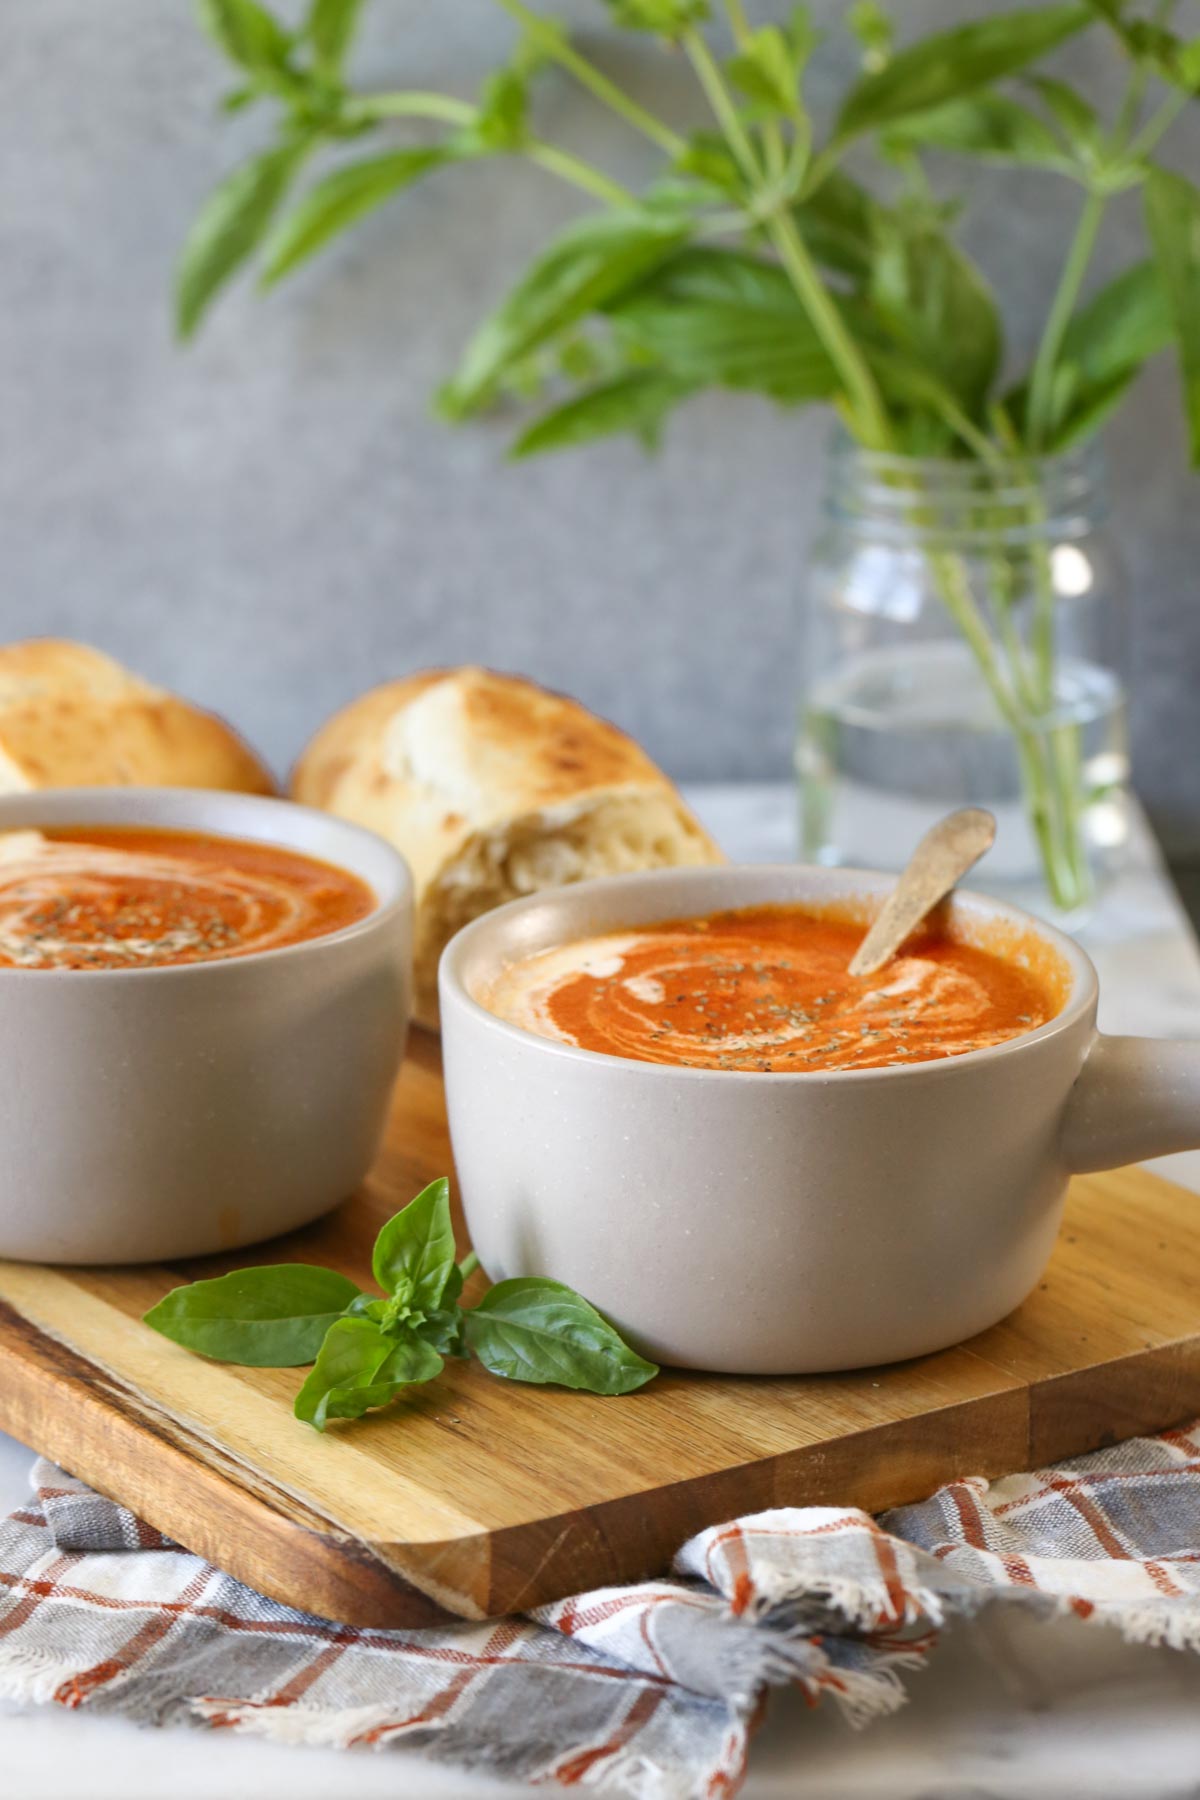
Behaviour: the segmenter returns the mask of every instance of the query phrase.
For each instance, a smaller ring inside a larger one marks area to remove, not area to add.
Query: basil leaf
[[[837,388],[837,377],[827,354],[784,271],[775,264],[742,252],[697,247],[686,249],[608,310],[622,343],[653,363],[659,371],[691,387],[717,383],[731,388],[757,390],[787,403],[830,396]]]
[[[872,221],[876,204],[865,189],[842,171],[834,169],[811,195],[791,210],[813,256],[825,266],[862,282],[870,272]]]
[[[1090,160],[1100,149],[1104,134],[1099,116],[1089,102],[1063,81],[1045,76],[1037,75],[1024,78],[1040,97],[1045,107],[1058,126],[1065,140],[1083,160]]]
[[[293,1408],[295,1416],[322,1431],[330,1418],[359,1418],[365,1411],[388,1403],[403,1386],[434,1379],[444,1366],[441,1356],[410,1331],[397,1335],[383,1332],[378,1325],[365,1318],[342,1318],[329,1328],[315,1364],[297,1396]]]
[[[495,1284],[476,1307],[464,1314],[466,1346],[492,1373],[503,1378],[541,1384],[553,1384],[604,1395],[624,1394],[645,1385],[659,1370],[628,1347],[610,1324],[581,1296],[563,1284],[544,1278],[515,1278]]]
[[[455,1268],[456,1250],[450,1213],[448,1180],[444,1177],[431,1182],[420,1194],[383,1226],[375,1242],[371,1264],[376,1281],[392,1296],[403,1286],[408,1304],[426,1312],[439,1307]]]
[[[1160,47],[1160,60],[1157,65],[1164,78],[1173,85],[1194,96],[1200,93],[1200,36],[1185,41],[1174,36],[1170,42]]]
[[[756,309],[768,315],[782,313],[791,293],[793,314],[804,318],[803,308],[779,265],[751,254],[724,248],[686,247],[605,309],[609,317],[636,324],[639,318],[652,315],[656,306],[671,303],[732,306],[745,310]],[[655,339],[654,348],[660,351],[667,342],[665,334]]]
[[[313,49],[315,62],[323,75],[332,80],[340,74],[357,26],[363,0],[311,0],[303,32]]]
[[[999,316],[988,287],[969,259],[953,245],[937,223],[924,215],[877,209],[874,224],[874,253],[869,290],[870,312],[894,345],[923,370],[934,376],[970,413],[980,413],[1000,362],[1002,350]]]
[[[457,420],[491,402],[507,374],[531,354],[625,291],[673,254],[689,233],[689,226],[673,213],[632,209],[587,215],[563,231],[534,263],[471,341],[455,376],[440,394],[439,407],[446,417]]]
[[[333,1270],[299,1263],[252,1267],[175,1288],[144,1316],[144,1322],[173,1341],[216,1360],[260,1367],[293,1366],[312,1362],[328,1330],[348,1306],[362,1298],[355,1283]]]
[[[467,1354],[464,1343],[463,1323],[466,1315],[455,1305],[430,1312],[420,1325],[414,1328],[419,1339],[444,1357],[465,1358]]]
[[[1090,0],[1091,8],[1115,32],[1132,59],[1167,82],[1191,94],[1200,90],[1200,39],[1184,40],[1165,26],[1160,19],[1172,9],[1166,6],[1156,9],[1160,17],[1148,19],[1127,15],[1123,0]]]
[[[711,132],[699,131],[691,134],[672,165],[679,174],[697,178],[694,184],[661,181],[652,188],[646,197],[647,204],[662,201],[669,207],[677,200],[684,206],[712,204],[725,197],[740,203],[744,190],[744,178],[737,160],[724,138]]]
[[[953,456],[958,446],[955,432],[946,422],[946,405],[961,408],[962,400],[931,368],[883,343],[865,310],[857,327],[865,355],[885,397],[895,410],[894,425],[899,449],[912,456]]]
[[[369,1318],[377,1323],[382,1321],[388,1305],[388,1301],[378,1296],[362,1291],[345,1309],[344,1316]]]
[[[200,0],[197,9],[202,26],[219,48],[235,62],[252,73],[261,74],[286,69],[292,39],[272,14],[254,0]]]
[[[835,142],[845,140],[973,92],[1022,69],[1091,22],[1087,8],[1073,5],[1049,5],[1003,13],[929,36],[892,57],[881,69],[860,81],[844,102],[834,131]]]
[[[311,145],[310,138],[293,139],[238,166],[209,196],[191,228],[179,261],[176,278],[176,327],[181,338],[190,338],[218,291],[251,255],[265,233]]]
[[[529,86],[527,81],[519,71],[510,68],[497,71],[484,82],[480,95],[479,108],[470,135],[482,150],[497,153],[516,153],[528,143]]]
[[[1087,386],[1081,385],[1077,370],[1063,368],[1057,373],[1063,378],[1061,394],[1053,395],[1052,423],[1043,440],[1043,451],[1049,454],[1057,454],[1093,436],[1125,397],[1138,371],[1132,369],[1105,382]]]
[[[1072,318],[1065,333],[1059,360],[1077,366],[1087,382],[1099,384],[1134,370],[1173,341],[1173,324],[1162,278],[1153,262],[1143,262],[1123,272],[1099,291]]]
[[[1187,424],[1193,464],[1200,464],[1200,190],[1181,174],[1153,166],[1146,180],[1145,200],[1148,229],[1177,343]]]
[[[648,448],[656,447],[666,415],[691,392],[690,385],[671,375],[652,370],[635,370],[598,384],[546,411],[519,436],[509,454],[518,459],[586,444],[609,435],[633,432]]]
[[[771,111],[796,120],[803,115],[798,93],[799,78],[815,44],[814,36],[789,36],[779,25],[766,25],[750,33],[740,50],[727,64],[727,73],[736,86],[751,100]]]
[[[650,32],[670,39],[678,36],[691,25],[702,23],[711,15],[708,0],[605,0],[614,21],[619,27]]]
[[[452,1309],[456,1307],[464,1285],[464,1275],[462,1265],[456,1262],[450,1271],[440,1296],[438,1306],[443,1309]],[[429,1309],[431,1315],[437,1308]]]
[[[1162,279],[1154,263],[1146,262],[1131,267],[1099,290],[1071,319],[1063,338],[1043,447],[1049,454],[1058,452],[1092,435],[1122,400],[1144,363],[1174,342],[1175,332]],[[1005,396],[1005,408],[1019,432],[1024,432],[1028,382],[1023,381]]]
[[[329,239],[436,168],[454,159],[454,148],[439,146],[403,149],[370,158],[333,171],[312,186],[275,230],[265,248],[263,285],[271,286],[322,247]]]
[[[1055,134],[1036,114],[1013,100],[999,94],[983,93],[910,116],[889,129],[888,140],[897,144],[977,157],[985,161],[1069,172],[1074,166]]]

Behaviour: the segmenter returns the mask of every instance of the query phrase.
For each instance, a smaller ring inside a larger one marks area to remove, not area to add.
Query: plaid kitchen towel
[[[770,1685],[793,1684],[813,1703],[830,1694],[855,1723],[893,1710],[904,1698],[898,1673],[925,1660],[943,1620],[997,1598],[1115,1625],[1128,1639],[1200,1650],[1200,1423],[1028,1475],[954,1481],[927,1500],[874,1519],[852,1508],[779,1508],[708,1529],[681,1547],[670,1579],[579,1595],[523,1618],[412,1631],[357,1630],[311,1617],[260,1596],[43,1461],[34,1468],[35,1502],[0,1525],[0,1696],[123,1713],[148,1723],[190,1720],[297,1743],[380,1748],[405,1742],[436,1758],[541,1784],[592,1787],[657,1800],[730,1797],[741,1782],[750,1736]]]

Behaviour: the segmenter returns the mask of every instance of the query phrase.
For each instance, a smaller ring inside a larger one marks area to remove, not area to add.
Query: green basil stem
[[[1061,892],[1054,897],[1069,910],[1090,898],[1093,885],[1082,830],[1085,799],[1082,789],[1081,727],[1074,723],[1049,724],[1057,707],[1055,643],[1053,634],[1055,599],[1050,552],[1046,542],[1035,540],[1031,547],[1035,586],[1035,630],[1039,621],[1048,621],[1048,633],[1035,644],[1037,683],[1047,749]],[[1030,508],[1034,524],[1045,527],[1047,509],[1036,495]]]
[[[1026,712],[1006,680],[988,626],[972,593],[962,557],[953,552],[938,550],[930,555],[930,565],[943,603],[971,651],[1000,714],[1013,737],[1021,773],[1026,809],[1052,900],[1065,911],[1074,910],[1090,896],[1090,879],[1079,831],[1081,809],[1077,772],[1073,777],[1071,749],[1062,734],[1079,734],[1076,726],[1046,728]]]
[[[1031,495],[1027,523],[1035,529],[1029,549],[1036,576],[1035,620],[1032,644],[1035,668],[1027,683],[1031,710],[1047,713],[1054,703],[1054,604],[1053,581],[1048,552],[1036,534],[1038,528],[1044,529],[1048,523],[1046,510],[1038,495],[1036,471],[1024,453],[1020,439],[1003,409],[997,408],[995,426],[1007,449],[1009,463],[1026,483]]]
[[[761,171],[750,139],[723,79],[720,70],[704,37],[692,27],[683,33],[681,41],[715,117],[747,180],[753,189],[761,182]]]
[[[983,463],[997,466],[1005,459],[995,444],[968,416],[957,404],[948,390],[932,387],[928,391],[928,399],[941,415],[944,421],[960,439]]]
[[[768,118],[761,126],[761,131],[766,169],[772,180],[777,182],[782,180],[785,171],[786,159],[783,137],[778,120]],[[734,40],[740,48],[744,48],[750,43],[752,34],[741,0],[725,0],[725,8]]]
[[[1038,711],[1037,698],[1032,689],[1026,663],[1026,648],[1017,629],[1014,611],[1017,594],[1012,565],[1000,546],[991,549],[988,556],[990,592],[1001,647],[1012,675],[1016,699],[1022,710],[1032,716]]]
[[[461,1260],[458,1265],[461,1276],[465,1282],[479,1267],[479,1258],[472,1249]]]
[[[573,154],[539,140],[532,140],[524,146],[523,154],[537,166],[590,194],[601,202],[616,208],[636,206],[637,202],[633,193]]]
[[[1133,134],[1140,116],[1149,75],[1149,64],[1143,59],[1139,59],[1133,65],[1119,110],[1113,136],[1113,143],[1116,148],[1126,145]],[[1161,13],[1164,9],[1160,6],[1157,10]]]
[[[1093,883],[1084,840],[1080,729],[1075,723],[1051,724],[1055,702],[1052,662],[1049,694],[1035,684],[1038,677],[1025,669],[1026,653],[1006,611],[1006,598],[992,569],[993,607],[1011,687],[1005,680],[982,614],[971,595],[969,580],[961,556],[946,551],[930,559],[940,595],[974,655],[1000,713],[1013,736],[1021,773],[1025,807],[1051,898],[1062,911],[1074,911],[1091,897]],[[1035,542],[1030,553],[1035,579],[1035,605],[1048,610],[1053,607],[1053,589],[1047,545]],[[1044,507],[1034,501],[1030,513],[1031,523],[1044,522]]]
[[[1175,89],[1137,136],[1133,135],[1140,115],[1150,74],[1150,63],[1144,56],[1135,61],[1120,110],[1115,135],[1118,145],[1122,146],[1132,161],[1149,152],[1172,121],[1194,95],[1185,88]],[[1177,0],[1158,0],[1152,11],[1152,24],[1158,30],[1166,29]]]
[[[1167,98],[1128,145],[1127,154],[1130,160],[1137,161],[1149,154],[1157,145],[1161,138],[1179,114],[1195,96],[1185,89],[1175,89]]]
[[[1034,646],[1033,667],[1026,673],[1024,650],[1017,637],[1005,647],[1021,693],[1021,710],[1031,729],[1023,764],[1026,809],[1039,844],[1048,890],[1057,907],[1070,913],[1090,901],[1095,887],[1084,834],[1085,795],[1083,780],[1081,727],[1073,722],[1053,722],[1058,703],[1056,687],[1056,653],[1052,632],[1049,642]],[[1035,619],[1054,619],[1055,601],[1050,548],[1042,536],[1034,535],[1028,551],[1033,573]],[[1049,520],[1043,499],[1033,490],[1027,509],[1027,521],[1036,533],[1043,533]]]
[[[347,107],[346,116],[350,124],[377,124],[395,118],[411,117],[432,119],[468,130],[477,118],[477,109],[471,104],[434,93],[414,91],[372,95]],[[530,139],[522,147],[522,152],[531,162],[606,204],[615,207],[631,207],[637,203],[633,193],[584,160],[567,151],[537,139]]]
[[[1051,723],[1057,707],[1056,674],[1057,654],[1054,639],[1055,598],[1050,549],[1043,536],[1048,523],[1048,513],[1030,475],[1031,494],[1026,517],[1034,535],[1028,548],[1034,583],[1034,613],[1030,649],[1031,670],[1026,676],[1019,642],[1009,653],[1010,666],[1017,670],[1026,696],[1022,709],[1034,724],[1037,753],[1030,765],[1027,807],[1044,821],[1044,835],[1048,842],[1043,854],[1048,887],[1056,905],[1072,912],[1091,898],[1094,884],[1083,835],[1084,793],[1082,787],[1081,730],[1076,723]]]
[[[808,164],[798,198],[805,200],[817,191],[828,177],[836,168],[841,159],[843,146],[834,139],[814,156]]]
[[[531,42],[570,73],[603,104],[619,115],[672,158],[678,158],[687,150],[686,140],[657,117],[631,98],[567,41],[558,27],[519,0],[496,0],[498,4],[522,27]]]
[[[789,213],[779,205],[765,221],[782,263],[825,348],[845,384],[856,425],[856,435],[876,450],[889,447],[891,434],[886,412],[867,363],[849,332]],[[705,39],[694,28],[684,32],[682,42],[717,121],[753,191],[758,191],[762,179],[755,152]]]
[[[735,40],[742,46],[750,39],[750,28],[741,0],[725,0],[725,8]]]
[[[767,221],[768,230],[783,265],[824,346],[844,382],[852,409],[855,434],[869,449],[890,450],[893,446],[890,424],[880,393],[864,356],[846,328],[836,304],[815,265],[789,212],[780,210]]]
[[[478,111],[472,104],[433,92],[412,90],[371,94],[354,99],[344,107],[343,118],[348,125],[375,124],[391,118],[412,117],[431,119],[464,127],[474,122]]]
[[[1094,192],[1086,197],[1035,359],[1030,381],[1026,437],[1030,448],[1036,451],[1045,441],[1050,421],[1052,386],[1061,347],[1094,247],[1106,204],[1105,196]]]
[[[1025,523],[1032,528],[1029,553],[1034,579],[1034,620],[1030,646],[1032,669],[1027,673],[1019,639],[1008,652],[1022,697],[1023,710],[1040,725],[1044,757],[1034,766],[1026,803],[1032,817],[1036,806],[1051,844],[1043,857],[1048,887],[1057,905],[1069,912],[1089,901],[1095,888],[1082,829],[1086,800],[1082,785],[1081,730],[1075,723],[1049,724],[1057,704],[1054,628],[1055,600],[1050,550],[1044,538],[1049,516],[1038,489],[1036,472],[1024,454],[1015,430],[1003,409],[997,409],[996,428],[1009,450],[1011,462],[1030,490]]]
[[[971,590],[962,557],[952,552],[937,549],[929,558],[943,602],[975,658],[1000,714],[1010,729],[1018,736],[1023,730],[1022,716],[997,662],[993,640]]]

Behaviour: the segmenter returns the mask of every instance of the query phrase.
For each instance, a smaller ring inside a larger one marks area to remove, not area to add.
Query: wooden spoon
[[[889,961],[928,913],[995,842],[996,824],[993,815],[982,808],[965,808],[947,815],[923,837],[848,967],[852,976],[872,975]]]

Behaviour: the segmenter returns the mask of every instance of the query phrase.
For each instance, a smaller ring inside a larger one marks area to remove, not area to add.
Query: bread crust
[[[69,786],[130,785],[203,787],[269,794],[278,792],[273,776],[244,741],[219,718],[147,682],[93,647],[64,640],[35,639],[0,647],[0,793]]]
[[[469,667],[421,672],[371,690],[338,713],[315,736],[292,770],[291,791],[297,800],[339,814],[378,832],[403,852],[416,886],[418,1016],[430,1023],[436,1016],[436,960],[447,936],[468,918],[514,893],[557,883],[534,870],[536,860],[583,873],[605,872],[606,868],[722,861],[721,853],[684,804],[676,789],[634,740],[575,701],[520,677]],[[617,863],[603,841],[619,819],[624,836]],[[505,868],[506,858],[520,848],[520,872]],[[646,848],[637,849],[638,824],[645,825]]]

